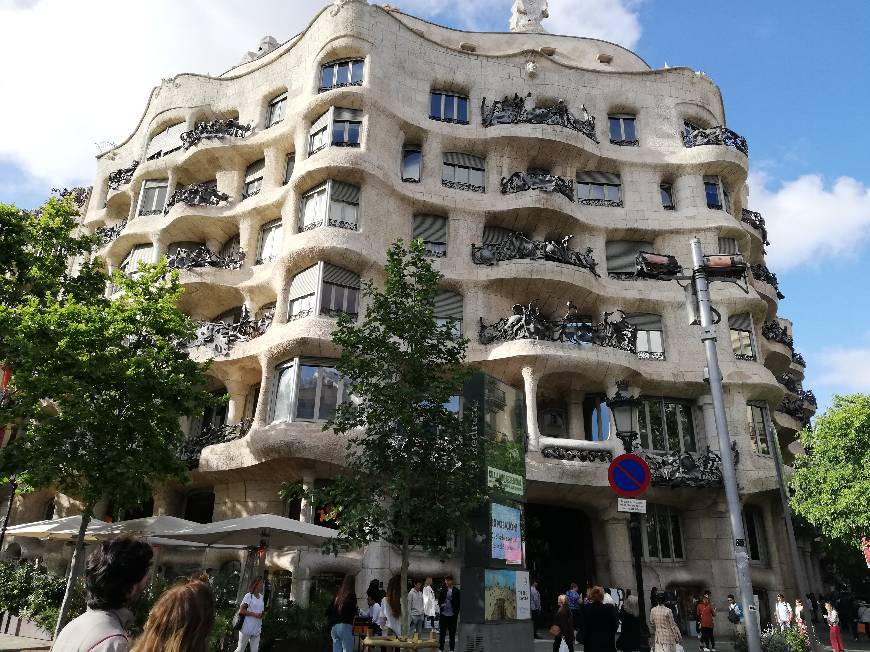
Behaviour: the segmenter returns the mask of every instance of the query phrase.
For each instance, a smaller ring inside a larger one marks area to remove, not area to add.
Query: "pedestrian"
[[[583,634],[584,652],[615,652],[615,636],[619,626],[618,614],[615,605],[604,603],[604,589],[598,585],[589,590],[590,603],[583,608],[583,619],[584,623]]]
[[[829,599],[825,603],[825,609],[827,614],[824,616],[828,623],[829,627],[830,642],[833,652],[844,652],[844,648],[842,640],[840,620],[838,613]]]
[[[658,602],[658,597],[659,593],[657,587],[653,586],[650,592],[650,608],[657,606]]]
[[[538,580],[534,580],[530,588],[530,605],[533,627],[533,638],[538,639],[539,637],[538,630],[541,626],[542,606]]]
[[[372,579],[370,582],[366,592],[367,597],[370,597],[375,602],[379,604],[384,597],[384,593],[381,588],[379,579]]]
[[[622,611],[620,621],[621,623],[620,634],[616,642],[616,647],[623,652],[637,652],[641,646],[641,629],[639,615],[639,601],[637,596],[629,595],[625,600]]]
[[[571,611],[568,605],[568,600],[567,595],[563,594],[557,598],[558,609],[554,617],[554,625],[549,629],[554,638],[553,643],[553,652],[559,652],[563,641],[570,652],[574,652],[574,632],[575,628]]]
[[[727,598],[729,607],[729,611],[727,617],[729,622],[735,625],[735,635],[742,635],[746,632],[743,623],[744,614],[740,605],[736,600],[733,594],[728,594]]]
[[[121,537],[101,542],[88,558],[85,573],[85,580],[87,591],[87,611],[67,624],[56,639],[53,649],[59,652],[126,652],[130,649],[126,631],[133,619],[133,613],[127,608],[139,598],[148,580],[148,571],[153,554],[151,547],[146,543],[131,538]]]
[[[870,607],[865,601],[859,604],[858,613],[858,629],[867,635],[868,640],[870,640]]]
[[[401,629],[401,621],[402,617],[401,604],[401,577],[395,574],[389,581],[387,585],[386,595],[381,602],[381,608],[380,623],[385,635],[398,637],[402,634]]]
[[[581,613],[582,602],[579,590],[578,583],[572,582],[569,589],[566,593],[568,607],[571,612],[575,635],[577,642],[581,641],[582,618]]]
[[[818,623],[818,602],[815,594],[812,592],[807,595],[812,609],[812,623]]]
[[[264,581],[262,577],[257,577],[250,583],[248,592],[243,597],[238,612],[238,617],[241,622],[239,630],[239,641],[235,652],[245,652],[246,647],[250,645],[250,652],[258,652],[265,606],[263,597]]]
[[[454,652],[455,648],[455,644],[457,621],[460,611],[461,601],[459,588],[455,586],[452,576],[445,577],[445,584],[439,593],[440,627],[439,650],[444,652],[444,646],[447,635],[449,634],[449,648],[450,652]]]
[[[435,630],[435,618],[437,611],[437,601],[432,587],[433,581],[433,577],[426,577],[423,588],[424,615],[426,624],[430,630]]]
[[[793,611],[794,615],[794,622],[797,627],[801,627],[805,625],[804,616],[804,606],[803,602],[800,598],[796,598]]]
[[[422,581],[418,580],[414,580],[413,585],[407,596],[409,615],[409,636],[413,636],[416,632],[419,639],[423,639],[423,632],[425,619],[424,610],[424,601],[422,587]]]
[[[357,597],[354,591],[355,583],[355,577],[347,573],[333,600],[329,604],[326,611],[327,623],[331,636],[333,652],[353,652],[353,624],[354,618],[357,614]]]
[[[653,639],[653,652],[675,652],[676,645],[682,643],[682,635],[674,619],[673,612],[666,606],[664,593],[657,596],[657,605],[651,610],[650,615],[649,622]]]
[[[371,621],[371,626],[374,635],[379,636],[381,635],[381,629],[379,623],[381,612],[381,608],[379,603],[373,600],[372,596],[367,595],[366,599],[367,599],[368,612],[367,614]]]
[[[703,652],[715,652],[715,642],[714,631],[716,610],[711,600],[710,596],[705,594],[699,609],[701,636],[701,643]]]
[[[143,629],[142,635],[134,642],[131,652],[207,652],[209,639],[215,618],[215,604],[211,590],[207,582],[194,580],[174,587],[163,594],[153,606]]]
[[[775,613],[776,621],[778,626],[781,631],[785,631],[791,627],[793,612],[790,604],[785,599],[784,594],[780,593],[776,595]]]

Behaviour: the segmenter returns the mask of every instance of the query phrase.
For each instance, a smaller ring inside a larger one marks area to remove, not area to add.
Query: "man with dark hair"
[[[454,652],[457,622],[461,605],[460,592],[458,588],[454,586],[454,581],[450,575],[445,578],[445,584],[440,591],[438,601],[440,609],[440,618],[441,626],[440,630],[439,651],[445,652],[445,640],[449,632],[449,645],[450,652]]]
[[[102,542],[88,559],[86,568],[87,608],[86,612],[66,625],[56,640],[52,649],[55,652],[127,652],[129,647],[126,629],[134,615],[125,607],[138,599],[148,580],[148,572],[153,554],[151,548],[147,543],[124,537]]]

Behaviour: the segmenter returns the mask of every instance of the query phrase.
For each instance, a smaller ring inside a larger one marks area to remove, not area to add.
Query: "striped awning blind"
[[[329,110],[314,122],[310,130],[310,133],[313,134],[319,131],[324,128],[329,124],[330,116]]]
[[[153,136],[149,142],[146,151],[146,159],[161,151],[166,152],[180,148],[183,144],[180,137],[186,130],[186,123],[182,122],[169,127]]]
[[[425,242],[446,242],[447,238],[447,219],[442,216],[423,214],[413,216],[413,231],[412,236],[414,240],[419,239]]]
[[[331,200],[351,204],[359,204],[360,187],[354,185],[337,181],[331,181]]]
[[[362,119],[363,113],[362,111],[356,109],[352,109],[337,107],[333,108],[334,116],[334,120],[347,120],[358,121]]]
[[[578,183],[591,183],[598,184],[621,185],[621,178],[619,174],[594,171],[577,172],[576,179]]]
[[[645,241],[610,241],[606,243],[606,259],[607,271],[610,273],[628,273],[636,271],[635,259],[639,251],[653,251],[653,244]]]
[[[718,253],[733,255],[739,253],[738,244],[736,238],[728,237],[720,237],[718,240]]]
[[[445,152],[443,160],[445,164],[456,165],[483,170],[485,167],[485,159],[473,155],[456,152]]]
[[[719,182],[719,177],[714,175],[704,175],[703,178],[704,183],[711,183],[718,184]]]
[[[733,315],[729,317],[729,329],[741,330],[748,331],[752,331],[752,319],[750,313],[743,313],[741,314]]]
[[[245,179],[246,183],[250,182],[255,179],[263,176],[263,172],[265,165],[265,159],[260,159],[247,166]]]
[[[483,231],[482,244],[496,245],[510,238],[514,232],[512,230],[501,227],[493,226],[486,226]]]
[[[649,331],[663,331],[661,315],[641,313],[627,316],[626,320],[640,330]]]
[[[356,288],[360,287],[360,276],[354,272],[345,269],[328,263],[324,263],[323,283],[326,282],[347,287]]]
[[[434,317],[444,319],[462,319],[463,315],[463,296],[446,290],[441,290],[436,295],[434,303]]]
[[[319,269],[319,264],[316,264],[298,273],[292,280],[289,293],[289,298],[291,301],[316,292]]]
[[[133,272],[137,270],[139,262],[153,263],[153,244],[140,244],[133,247],[123,262],[121,268],[128,272]]]
[[[228,239],[221,249],[220,253],[222,256],[229,257],[235,256],[240,250],[240,234]]]

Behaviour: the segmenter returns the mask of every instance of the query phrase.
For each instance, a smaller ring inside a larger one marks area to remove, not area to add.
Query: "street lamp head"
[[[640,403],[639,399],[629,394],[627,381],[621,380],[616,383],[616,392],[612,397],[608,398],[606,402],[613,415],[617,433],[633,432],[634,411],[639,407]]]

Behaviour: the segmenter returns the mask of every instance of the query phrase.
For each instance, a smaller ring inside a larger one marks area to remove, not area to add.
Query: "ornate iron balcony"
[[[636,256],[635,260],[636,270],[635,275],[640,278],[665,280],[669,280],[674,276],[681,274],[683,269],[674,256],[666,254],[661,254],[650,252],[641,251]]]
[[[592,256],[593,248],[587,248],[585,252],[576,251],[569,248],[569,243],[573,235],[564,236],[561,241],[533,241],[521,232],[512,232],[509,237],[496,244],[472,245],[472,260],[474,264],[493,265],[501,261],[516,259],[523,259],[542,260],[562,263],[587,269],[596,276],[601,276],[596,272],[597,263]]]
[[[112,190],[118,190],[123,185],[129,184],[139,164],[139,160],[134,160],[129,167],[116,170],[108,175],[108,188]]]
[[[562,99],[553,107],[542,107],[526,108],[525,101],[532,94],[528,94],[525,98],[515,94],[513,98],[506,96],[500,101],[495,101],[487,108],[485,96],[481,105],[482,125],[488,127],[499,124],[542,124],[565,127],[580,132],[597,143],[599,142],[595,134],[595,118],[589,114],[584,105],[581,105],[581,118],[579,119],[570,112]]]
[[[691,132],[687,130],[683,132],[683,139],[685,147],[692,147],[706,145],[724,145],[735,149],[748,156],[749,149],[746,139],[735,132],[725,127],[719,126],[706,129],[698,129]]]
[[[613,348],[637,354],[636,337],[637,329],[626,318],[622,311],[605,312],[603,322],[595,324],[580,315],[572,303],[568,302],[565,316],[557,320],[548,320],[542,316],[534,300],[533,301],[526,305],[517,304],[513,306],[513,314],[488,325],[480,318],[479,342],[485,345],[500,341],[509,341],[527,339],[563,342],[579,346],[586,345],[595,345]]]
[[[802,367],[806,367],[806,363],[803,356],[799,352],[793,351],[792,354],[792,362]]]
[[[83,208],[87,202],[90,196],[92,188],[90,187],[79,187],[67,188],[65,187],[61,189],[52,188],[52,192],[58,194],[62,199],[71,198],[75,204],[79,209]]]
[[[778,279],[775,273],[771,272],[764,264],[754,264],[750,266],[750,268],[753,278],[757,280],[768,284],[773,287],[776,291],[777,298],[781,300],[786,297],[779,291]]]
[[[598,462],[610,462],[612,459],[612,451],[606,450],[575,449],[556,446],[547,446],[542,449],[541,453],[543,457],[551,459],[570,461],[591,463]]]
[[[705,488],[722,486],[722,457],[708,446],[705,453],[673,451],[667,452],[660,452],[644,449],[639,446],[637,433],[630,433],[631,437],[623,440],[624,445],[628,439],[627,450],[645,459],[651,471],[651,484],[656,486]],[[739,464],[739,452],[736,446],[736,442],[732,442],[731,447],[732,460],[735,466]]]
[[[547,192],[556,192],[566,197],[569,201],[574,202],[574,188],[572,180],[561,177],[544,172],[530,171],[526,172],[515,172],[509,177],[502,177],[500,182],[502,194],[508,194],[531,190],[539,190]]]
[[[800,383],[795,377],[788,373],[784,373],[777,379],[779,383],[785,387],[786,389],[795,394],[799,394],[803,391],[801,388]]]
[[[817,406],[817,400],[812,390],[804,390],[802,389],[798,391],[798,395],[799,399],[813,406]]]
[[[783,327],[778,321],[766,321],[762,328],[762,335],[767,339],[784,345],[793,350],[794,343],[792,335],[789,335],[787,327]]]
[[[241,268],[245,259],[245,252],[240,250],[231,256],[225,256],[215,253],[204,246],[195,249],[179,248],[174,254],[167,256],[167,263],[169,267],[188,270],[194,268],[211,267],[236,270]]]
[[[212,184],[203,183],[201,184],[194,184],[178,189],[172,194],[163,210],[164,214],[168,212],[174,205],[180,202],[187,204],[189,206],[216,206],[223,202],[229,201],[229,195],[218,191]]]
[[[735,353],[735,359],[743,361],[753,361],[751,362],[757,361],[757,356],[753,353],[749,354],[741,353]]]
[[[321,219],[306,225],[300,224],[299,229],[300,232],[305,232],[324,226],[324,225],[348,230],[357,231],[359,225],[355,222],[350,222],[342,220],[338,220],[331,218],[326,219]]]
[[[104,226],[96,228],[95,233],[97,236],[101,237],[103,241],[103,246],[114,240],[119,236],[127,225],[128,221],[126,219],[112,227]]]
[[[759,212],[749,210],[744,208],[742,211],[741,221],[749,225],[758,231],[765,246],[769,246],[768,235],[765,220]]]
[[[806,414],[803,400],[799,398],[792,398],[785,396],[776,411],[784,413],[794,418],[805,425],[807,421],[807,416]]]
[[[442,185],[446,187],[461,190],[481,193],[485,192],[485,187],[462,182],[447,180],[442,180]]]
[[[591,206],[606,207],[622,207],[624,203],[620,200],[594,199],[588,198],[586,199],[579,199],[579,203],[583,205]]]
[[[638,350],[637,355],[638,359],[644,360],[665,361],[666,357],[665,352],[661,351],[656,351]]]
[[[636,140],[624,140],[626,139],[618,140],[610,139],[610,143],[617,146],[639,146],[639,140],[635,139]]]
[[[197,122],[193,130],[182,133],[180,137],[185,150],[189,149],[206,139],[215,139],[228,137],[239,138],[244,138],[252,128],[250,124],[246,125],[241,125],[236,119],[232,119],[224,120],[219,119],[209,122]]]
[[[273,311],[267,311],[261,318],[253,319],[247,309],[243,307],[240,321],[232,324],[221,322],[201,322],[192,340],[186,343],[189,348],[194,348],[207,345],[211,345],[215,355],[228,355],[232,347],[238,342],[249,341],[265,333],[272,323],[273,317]]]
[[[202,451],[206,447],[239,439],[247,435],[252,424],[251,420],[244,420],[236,424],[227,424],[215,425],[210,423],[203,425],[198,433],[189,435],[184,441],[179,454],[182,461],[186,463],[191,470],[198,466]]]

